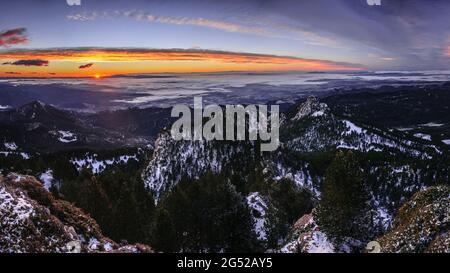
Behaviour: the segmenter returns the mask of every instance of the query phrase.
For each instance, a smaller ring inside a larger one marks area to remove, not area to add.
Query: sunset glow
[[[63,48],[61,49],[9,50],[0,52],[0,60],[2,64],[0,71],[0,76],[13,76],[12,71],[23,77],[32,77],[37,75],[41,77],[87,77],[92,74],[92,70],[107,75],[135,73],[155,73],[170,72],[177,73],[200,72],[241,71],[322,71],[361,70],[361,66],[352,64],[321,60],[307,59],[295,57],[260,54],[227,52],[223,51],[173,49],[165,50],[161,49],[83,48]],[[20,66],[14,65],[13,61],[20,60],[25,63],[30,62],[33,57],[33,64]],[[46,64],[44,67],[41,62]]]

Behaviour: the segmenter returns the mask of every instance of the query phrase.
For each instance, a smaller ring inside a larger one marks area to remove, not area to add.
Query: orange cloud
[[[280,56],[263,54],[243,53],[194,49],[151,49],[129,48],[56,48],[52,49],[18,50],[0,51],[0,59],[6,59],[8,60],[33,58],[54,61],[85,62],[128,62],[151,61],[162,61],[217,62],[239,64],[269,64],[282,66],[287,65],[294,66],[301,70],[319,69],[320,70],[358,70],[362,68],[360,65],[348,63],[324,60],[310,59],[286,56]]]

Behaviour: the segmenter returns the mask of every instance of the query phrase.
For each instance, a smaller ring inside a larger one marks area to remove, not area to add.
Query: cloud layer
[[[288,0],[266,1],[249,0],[245,3],[249,14],[255,18],[284,18],[292,30],[299,29],[325,37],[347,47],[355,52],[367,52],[367,62],[381,61],[381,67],[387,66],[392,69],[422,70],[427,69],[450,69],[450,63],[448,49],[450,42],[450,4],[448,0],[383,0],[381,6],[368,6],[366,0],[328,0],[298,1]],[[370,64],[376,69],[378,64]],[[280,20],[274,23],[279,24]]]
[[[356,64],[341,62],[337,62],[326,60],[308,59],[295,57],[235,52],[220,51],[196,49],[157,49],[135,48],[105,48],[83,47],[81,48],[50,48],[52,49],[16,50],[0,51],[0,59],[26,59],[32,56],[39,59],[57,61],[91,62],[126,62],[149,61],[202,61],[207,62],[211,61],[218,62],[240,64],[263,64],[286,65],[295,65],[300,68],[309,69],[338,70],[358,70],[362,68],[360,65]]]
[[[123,11],[118,10],[114,11],[108,11],[98,12],[94,11],[90,12],[85,11],[85,12],[71,14],[66,17],[68,20],[81,21],[90,21],[98,19],[116,18],[119,17],[145,22],[178,25],[187,25],[204,27],[226,31],[230,32],[253,33],[261,33],[265,31],[260,28],[247,26],[240,24],[217,20],[207,19],[199,17],[195,18],[191,17],[182,17],[160,16],[143,11]]]

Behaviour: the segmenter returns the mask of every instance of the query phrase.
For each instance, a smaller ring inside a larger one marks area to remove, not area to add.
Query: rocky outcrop
[[[316,97],[312,96],[308,97],[306,101],[298,107],[297,114],[291,119],[294,120],[300,120],[305,117],[308,116],[321,116],[329,112],[329,110],[328,106],[324,103],[320,103]]]
[[[41,183],[31,176],[24,176],[10,173],[7,177],[0,176],[0,252],[13,253],[49,253],[82,252],[152,252],[150,247],[143,245],[121,245],[104,236],[95,220],[78,208],[67,202],[57,199],[43,187]]]
[[[386,151],[404,154],[414,157],[426,159],[431,158],[436,155],[440,155],[441,151],[437,147],[400,138],[394,135],[390,132],[369,126],[357,124],[352,121],[334,115],[327,105],[318,101],[315,97],[309,97],[306,101],[298,106],[296,113],[292,115],[288,122],[284,123],[281,129],[281,141],[286,148],[300,152],[314,152],[338,149],[350,149],[365,152],[373,151],[377,152]]]
[[[390,253],[420,253],[424,252],[437,253],[450,253],[450,186],[438,186],[432,187],[426,190],[416,193],[410,201],[406,203],[400,208],[394,221],[392,230],[377,240],[380,244],[383,252]]]
[[[245,166],[245,164],[254,161],[258,153],[251,142],[234,142],[236,143],[221,141],[175,141],[171,136],[169,132],[165,132],[160,135],[155,144],[154,156],[143,174],[143,179],[149,189],[153,192],[155,200],[159,200],[162,196],[178,184],[182,177],[187,177],[197,179],[207,172],[218,173],[230,170],[235,171],[236,167],[231,168],[230,165],[240,166],[239,162],[242,162],[241,166]]]
[[[321,232],[314,218],[315,211],[310,214],[305,215],[298,220],[294,225],[291,232],[289,242],[281,250],[281,252],[286,253],[333,253],[335,248],[325,233]]]

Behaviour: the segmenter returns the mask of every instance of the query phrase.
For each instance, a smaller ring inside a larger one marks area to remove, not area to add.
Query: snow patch
[[[419,125],[422,127],[440,127],[444,125],[445,124],[440,124],[432,122],[428,123]]]
[[[366,132],[365,130],[351,122],[352,121],[344,120],[344,122],[347,128],[347,132],[346,133],[347,135],[351,135],[353,133],[362,134]]]
[[[11,155],[16,156],[20,156],[24,159],[27,160],[31,158],[31,155],[27,153],[21,152],[22,153],[12,152],[0,151],[0,155],[2,155],[6,157],[10,156]]]
[[[324,111],[317,111],[315,112],[310,116],[315,117],[320,117],[325,115]]]
[[[15,226],[29,218],[33,214],[34,210],[32,205],[28,202],[27,202],[23,196],[14,196],[9,193],[3,186],[0,190],[0,217],[1,221],[0,222],[1,226]]]
[[[69,143],[77,141],[77,138],[75,134],[69,131],[60,131],[62,130],[58,131],[59,135],[59,136],[58,140],[63,143]]]
[[[450,139],[449,139],[442,140],[443,143],[447,145],[450,145]]]
[[[320,231],[314,218],[313,214],[308,214],[303,216],[295,223],[293,228],[294,234],[295,239],[291,241],[279,250],[283,253],[294,253],[298,252],[305,253],[335,253],[335,247],[328,238],[326,234]]]
[[[14,142],[6,142],[5,144],[4,142],[4,147],[8,150],[15,151],[19,148],[18,147]]]
[[[396,130],[403,132],[411,131],[415,129],[414,128],[410,128],[406,127],[408,128],[396,128]]]
[[[332,243],[331,244],[325,233],[318,231],[317,231],[312,234],[311,240],[309,243],[308,249],[308,253],[334,253],[334,247]]]
[[[54,182],[53,171],[49,169],[44,173],[41,174],[39,178],[43,183],[44,187],[49,191],[52,185],[53,180]]]
[[[265,218],[268,207],[266,203],[263,198],[262,198],[258,192],[256,192],[249,194],[249,196],[245,199],[247,199],[247,203],[250,209],[251,209],[252,217],[254,220],[254,228],[258,239],[263,241],[267,240],[267,235],[265,230],[266,218]]]
[[[421,133],[418,133],[414,134],[414,137],[422,139],[427,141],[431,141],[431,135]]]
[[[98,154],[93,155],[86,155],[85,158],[73,158],[69,161],[78,169],[76,170],[80,171],[84,168],[90,169],[93,174],[98,174],[104,171],[106,168],[108,166],[116,164],[127,164],[130,159],[138,160],[137,155],[124,155],[116,157],[111,159],[105,160],[97,160]]]

